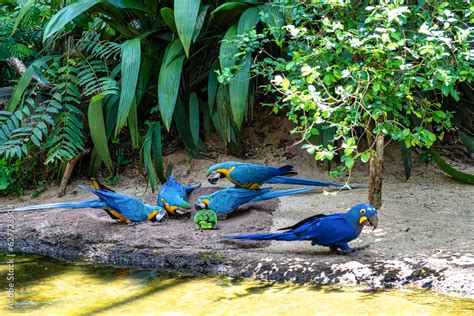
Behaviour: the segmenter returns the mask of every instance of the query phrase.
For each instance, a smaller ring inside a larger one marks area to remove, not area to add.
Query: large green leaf
[[[255,7],[252,7],[243,12],[240,18],[238,23],[237,34],[244,34],[257,25],[260,20],[260,18],[259,9]]]
[[[248,4],[243,2],[234,1],[232,2],[227,2],[219,6],[211,12],[214,14],[221,11],[232,11],[240,9],[244,9],[244,8],[248,7]]]
[[[106,0],[102,1],[110,4],[119,9],[133,9],[146,12],[150,12],[149,9],[138,1],[134,0]]]
[[[18,27],[19,24],[27,12],[34,6],[35,2],[35,0],[28,0],[27,2],[22,5],[20,11],[19,11],[15,21],[15,23],[11,34],[13,35],[16,31]]]
[[[78,16],[97,4],[101,2],[101,0],[83,0],[71,4],[65,7],[58,12],[50,19],[45,28],[43,34],[43,41],[50,37],[59,31],[67,24],[74,20]]]
[[[209,112],[212,112],[215,104],[216,97],[218,85],[218,77],[216,71],[217,69],[218,71],[218,66],[217,62],[214,62],[211,67],[208,78],[208,102]]]
[[[219,56],[220,66],[222,70],[226,68],[231,68],[236,64],[236,60],[234,56],[240,52],[237,44],[236,43],[237,29],[237,25],[234,25],[229,28],[225,34],[220,47]]]
[[[232,114],[229,96],[228,87],[223,85],[219,85],[217,92],[216,99],[216,109],[217,117],[212,116],[213,122],[218,132],[221,136],[226,142],[230,142],[234,139],[232,138],[233,133],[231,119]]]
[[[139,138],[138,123],[137,108],[138,104],[134,98],[132,109],[131,107],[127,120],[128,124],[128,126],[131,138],[132,146],[133,149],[138,149],[139,147]]]
[[[100,157],[110,171],[112,171],[113,167],[112,161],[109,150],[106,131],[104,119],[103,114],[103,95],[97,95],[91,98],[88,110],[88,120],[91,137],[94,144],[94,147]]]
[[[431,148],[428,152],[441,170],[456,180],[462,182],[470,184],[474,184],[474,175],[467,174],[457,170],[450,166],[437,152],[434,148]]]
[[[251,55],[250,53],[247,53],[242,63],[239,68],[234,74],[233,79],[229,85],[229,93],[230,101],[233,117],[238,129],[240,129],[242,125],[248,106],[249,83],[250,77]]]
[[[168,7],[165,7],[160,10],[160,12],[161,16],[165,24],[169,27],[171,31],[176,34],[178,33],[176,27],[173,9],[172,9]]]
[[[135,95],[140,67],[141,55],[140,39],[136,38],[124,42],[122,47],[121,70],[121,89],[119,107],[116,126],[115,129],[115,134],[117,134],[123,126],[124,126],[132,106]]]
[[[190,96],[189,101],[189,115],[190,129],[193,142],[194,145],[197,149],[199,146],[199,131],[200,127],[199,125],[200,121],[199,114],[199,101],[196,93],[192,92]]]
[[[204,24],[207,12],[210,6],[211,5],[202,5],[200,8],[198,16],[196,20],[196,23],[195,28],[193,33],[193,37],[192,41],[195,42],[199,35],[203,25]]]
[[[166,128],[169,132],[172,120],[178,94],[184,58],[182,46],[179,40],[177,40],[169,44],[164,54],[158,80],[158,98],[161,115]]]
[[[275,40],[278,45],[281,46],[283,41],[283,26],[285,25],[285,21],[280,5],[273,3],[266,3],[257,7],[262,13],[262,19],[269,29]]]
[[[33,67],[31,64],[25,71],[16,85],[7,105],[7,110],[11,112],[15,111],[21,98],[22,97],[24,92],[30,83],[33,77],[34,71]]]
[[[200,0],[174,0],[174,15],[176,26],[178,33],[180,39],[186,54],[189,58],[189,52],[192,40],[197,18],[199,12],[200,4]]]
[[[411,174],[412,167],[411,154],[411,149],[407,147],[404,141],[400,141],[399,144],[402,156],[402,158],[404,166],[404,171],[406,179],[407,180],[408,180]]]

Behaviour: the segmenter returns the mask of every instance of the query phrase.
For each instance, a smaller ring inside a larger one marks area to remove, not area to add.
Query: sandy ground
[[[219,223],[219,231],[195,232],[191,220],[172,220],[163,225],[143,224],[131,227],[113,223],[99,211],[94,210],[42,212],[16,215],[17,242],[15,250],[46,254],[63,258],[141,267],[165,267],[196,271],[248,276],[273,280],[309,281],[319,283],[368,284],[373,287],[384,286],[401,286],[415,284],[447,293],[474,297],[474,259],[473,250],[474,207],[472,203],[474,186],[453,181],[432,165],[421,166],[415,160],[411,178],[405,182],[398,146],[388,144],[386,151],[383,198],[385,203],[379,213],[379,228],[374,231],[366,229],[352,245],[360,245],[370,242],[374,243],[368,250],[349,256],[330,255],[325,247],[313,247],[307,242],[256,242],[222,241],[221,235],[274,230],[318,213],[342,212],[355,204],[367,201],[367,189],[362,189],[333,193],[321,192],[288,197],[247,207],[227,220]],[[302,177],[330,180],[328,174],[307,154],[296,145],[297,136],[289,134],[290,126],[284,119],[275,119],[245,131],[247,158],[252,162],[273,165],[292,164]],[[185,152],[180,151],[165,159],[173,164],[175,177],[186,184],[202,183],[203,187],[190,198],[216,190],[204,178],[205,171],[213,162],[237,159],[220,153],[214,160],[189,159]],[[16,206],[49,202],[89,199],[88,193],[78,189],[77,184],[87,184],[87,179],[80,179],[69,185],[66,197],[56,198],[57,187],[53,186],[36,199],[30,199],[28,195],[17,198],[2,198],[2,204]],[[129,168],[124,174],[123,180],[113,188],[118,191],[143,197],[149,202],[155,201],[152,192],[145,192],[146,182],[137,170]],[[367,180],[367,165],[358,165],[350,176],[351,184],[365,184]],[[473,162],[467,159],[455,161],[456,167],[472,174],[474,170]],[[197,253],[202,261],[185,261],[185,255]],[[194,266],[208,264],[209,259],[214,266],[211,270]],[[0,214],[0,229],[5,230],[4,214]],[[6,248],[5,239],[0,239],[0,248]],[[230,185],[221,180],[219,186]],[[210,148],[216,152],[223,149]]]

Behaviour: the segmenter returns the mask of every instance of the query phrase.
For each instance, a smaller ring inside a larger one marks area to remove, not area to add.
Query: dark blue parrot
[[[127,223],[135,223],[149,220],[153,222],[163,220],[166,216],[166,211],[162,208],[158,206],[151,206],[146,204],[141,200],[135,197],[117,193],[101,184],[96,180],[92,179],[93,187],[99,187],[99,189],[94,189],[80,185],[80,187],[98,196],[99,200],[89,200],[77,202],[67,202],[28,206],[14,209],[14,211],[26,211],[59,208],[71,208],[75,209],[80,208],[86,208],[103,209],[112,218]]]
[[[157,195],[157,205],[161,206],[168,212],[172,214],[176,214],[181,215],[188,214],[191,207],[188,201],[188,196],[191,192],[200,187],[200,185],[192,186],[185,186],[181,184],[172,176],[170,176],[160,189]]]
[[[364,225],[371,225],[375,229],[378,223],[377,211],[374,207],[368,204],[358,204],[350,209],[347,213],[339,213],[327,215],[322,214],[314,215],[299,222],[292,226],[279,229],[280,230],[288,230],[280,233],[269,233],[233,236],[225,236],[224,238],[234,239],[255,240],[268,240],[299,241],[306,240],[311,241],[311,245],[319,245],[329,247],[332,252],[337,252],[339,248],[343,253],[348,253],[363,249],[368,247],[368,245],[362,247],[354,248],[349,247],[348,242],[357,238],[360,234]]]
[[[240,162],[228,161],[211,166],[206,173],[207,180],[212,184],[216,184],[219,179],[226,178],[234,184],[235,186],[250,189],[259,189],[263,183],[274,184],[287,184],[326,187],[346,187],[343,185],[322,181],[302,178],[290,177],[297,174],[291,165],[287,165],[282,167],[274,167]]]
[[[310,191],[313,188],[305,188],[285,190],[276,191],[272,191],[272,188],[256,189],[249,189],[234,187],[228,187],[230,188],[223,189],[208,195],[199,196],[194,203],[197,210],[204,209],[210,209],[215,211],[221,218],[225,218],[230,213],[246,203],[257,202],[271,199],[279,197],[303,193]]]

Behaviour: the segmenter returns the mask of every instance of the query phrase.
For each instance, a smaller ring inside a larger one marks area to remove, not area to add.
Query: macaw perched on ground
[[[148,220],[153,222],[158,221],[162,221],[166,216],[166,211],[162,208],[158,206],[151,206],[144,203],[144,201],[132,196],[117,193],[101,184],[95,179],[92,180],[94,188],[99,186],[99,189],[94,189],[80,185],[80,187],[98,196],[99,200],[89,200],[77,202],[67,202],[28,206],[14,209],[14,211],[25,211],[40,210],[56,208],[71,208],[75,209],[80,208],[86,208],[103,209],[112,218],[129,224],[141,222]]]
[[[230,213],[246,203],[257,202],[271,199],[279,197],[303,193],[313,190],[312,188],[306,188],[272,191],[272,188],[256,189],[249,189],[234,187],[230,187],[220,190],[209,195],[204,195],[197,198],[195,204],[196,209],[202,209],[205,204],[205,208],[213,210],[222,218],[224,218]]]
[[[332,252],[338,252],[338,248],[344,253],[349,253],[367,248],[369,245],[356,248],[349,247],[348,242],[357,238],[360,234],[364,225],[371,225],[375,229],[378,223],[377,211],[374,207],[368,204],[358,204],[350,209],[347,213],[339,213],[327,215],[322,214],[314,215],[299,222],[292,226],[279,229],[280,230],[288,230],[280,233],[269,233],[233,236],[226,236],[223,238],[250,240],[274,240],[293,241],[310,240],[312,245],[319,245],[329,247]]]
[[[201,186],[200,184],[195,186],[185,186],[181,184],[172,176],[170,176],[160,189],[157,195],[157,205],[161,206],[168,212],[172,214],[176,214],[181,215],[189,214],[191,206],[188,201],[188,195],[193,191]]]
[[[282,167],[274,167],[240,162],[228,161],[211,166],[206,173],[207,180],[212,184],[216,184],[219,179],[226,178],[234,184],[235,186],[250,189],[259,189],[263,183],[276,184],[288,184],[314,186],[327,187],[346,187],[343,185],[322,181],[309,179],[290,177],[289,176],[298,174],[296,173],[291,165],[287,165]]]

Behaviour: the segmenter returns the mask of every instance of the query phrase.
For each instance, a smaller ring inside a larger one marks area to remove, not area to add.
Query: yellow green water
[[[9,309],[6,292],[2,292],[0,300],[0,315],[20,314],[31,315],[118,315],[127,314],[144,315],[273,315],[279,314],[290,315],[369,315],[373,314],[398,315],[447,315],[474,315],[474,300],[454,298],[416,290],[366,291],[357,291],[352,289],[322,288],[313,288],[308,286],[278,285],[247,280],[233,280],[229,278],[211,277],[203,277],[199,278],[166,274],[149,271],[133,271],[126,269],[97,267],[59,262],[36,256],[17,256],[15,261],[15,305],[14,310]],[[2,291],[7,285],[8,267],[5,263],[6,256],[2,256],[3,263],[0,267]]]

